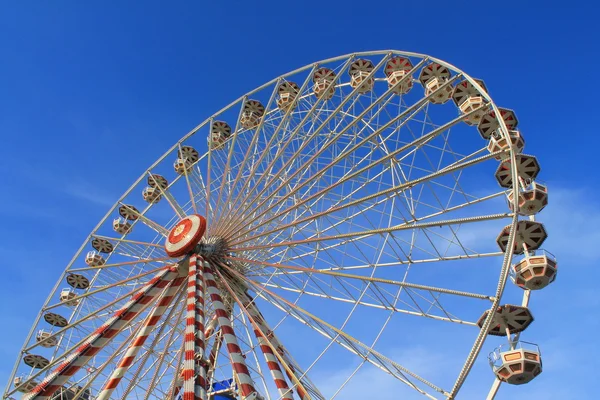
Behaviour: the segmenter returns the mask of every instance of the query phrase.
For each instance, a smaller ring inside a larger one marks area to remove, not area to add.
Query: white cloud
[[[102,206],[110,207],[117,201],[117,197],[108,195],[104,192],[98,189],[98,187],[80,179],[75,179],[66,184],[63,188],[65,194],[90,202]]]
[[[588,261],[599,259],[598,244],[600,240],[600,205],[595,194],[589,189],[576,187],[571,189],[549,186],[549,206],[538,215],[537,219],[544,224],[549,236],[543,247],[560,257],[570,256]]]
[[[347,400],[362,400],[366,399],[389,400],[403,399],[408,400],[425,398],[424,396],[392,376],[367,362],[360,369],[344,387],[336,398]],[[403,349],[393,349],[383,352],[391,358],[395,360],[426,379],[436,381],[455,360],[442,353],[422,347],[415,347]],[[328,373],[315,373],[311,375],[317,386],[324,396],[328,399],[335,394],[338,389],[355,370],[356,366],[340,368],[339,370]],[[433,389],[425,387],[430,394],[436,394]],[[422,387],[420,383],[413,379],[415,383]]]

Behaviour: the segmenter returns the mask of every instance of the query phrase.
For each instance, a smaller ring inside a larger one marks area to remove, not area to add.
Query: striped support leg
[[[59,389],[81,368],[85,365],[128,324],[173,280],[179,275],[177,265],[161,271],[140,290],[128,302],[100,327],[54,371],[50,374],[29,393],[23,396],[22,400],[48,400]]]
[[[183,378],[183,400],[196,400],[200,399],[196,395],[196,360],[195,356],[196,334],[196,294],[198,257],[194,253],[189,260],[189,266],[187,286],[186,320],[186,324],[184,340],[184,355]]]
[[[204,272],[203,259],[198,257],[197,264],[195,306],[195,327],[196,335],[195,344],[196,366],[196,397],[205,400],[207,397],[206,387],[207,389],[206,374],[205,352],[204,319]]]
[[[242,400],[255,398],[257,392],[255,388],[240,347],[231,324],[228,313],[216,284],[212,269],[209,263],[205,263],[205,280],[209,296],[218,319],[218,323],[223,334],[223,338],[228,352],[233,369],[236,375]]]
[[[222,331],[218,331],[215,338],[212,349],[211,350],[208,361],[209,368],[209,372],[208,374],[210,379],[216,368],[216,364],[217,356],[219,352],[221,346],[222,340]]]
[[[116,388],[127,371],[132,364],[147,339],[154,329],[159,320],[168,308],[181,285],[186,277],[178,277],[169,283],[168,287],[159,298],[157,304],[147,317],[142,328],[138,333],[104,387],[102,391],[98,394],[97,400],[104,400],[109,399],[111,394]]]
[[[277,356],[275,355],[271,346],[276,347],[272,340],[268,339],[266,336],[269,331],[265,329],[264,322],[260,317],[254,314],[249,313],[253,320],[252,322],[253,330],[270,372],[276,386],[279,392],[281,400],[293,400],[292,392],[287,383],[281,369]],[[242,295],[241,300],[245,303],[244,306],[247,310],[250,302],[246,301],[245,295]]]
[[[173,399],[177,397],[177,396],[181,390],[183,385],[183,369],[182,371],[181,376],[175,383],[175,385],[173,389],[172,397]],[[204,333],[204,337],[206,338],[210,336],[214,332],[216,325],[216,314],[208,325]],[[208,385],[208,377],[206,381]]]
[[[267,344],[265,339],[259,331],[262,331],[271,344],[277,351],[288,368],[284,370],[291,382],[296,381],[300,383],[296,387],[298,395],[302,400],[307,400],[311,399],[301,381],[302,374],[298,367],[289,358],[284,348],[275,335],[256,306],[252,298],[246,293],[240,296],[244,306],[260,330],[254,328],[255,334],[261,335],[262,341],[259,337],[259,342],[261,349],[264,353],[263,345],[272,358],[276,358],[272,351],[271,347]],[[272,371],[268,358],[267,362],[271,371]],[[291,376],[290,372],[295,375]],[[279,368],[279,364],[275,365]],[[266,352],[264,357],[267,357]]]

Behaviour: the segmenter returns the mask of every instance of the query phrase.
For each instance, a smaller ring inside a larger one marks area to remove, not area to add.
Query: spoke
[[[324,152],[356,124],[376,106],[384,99],[392,93],[390,88],[387,92],[374,102],[365,110],[342,129],[328,142],[317,151],[305,164],[295,168],[295,171],[267,197],[255,205],[255,201],[248,202],[249,205],[238,215],[251,215],[269,200],[270,200],[274,193],[278,192],[292,181],[298,174],[303,173],[308,170],[308,166],[316,160],[318,156]],[[345,151],[328,165],[320,170],[315,176],[308,179],[294,189],[290,194],[291,195],[313,180],[321,176],[341,160],[365,144],[371,141],[385,130],[414,111],[413,115],[420,110],[423,105],[427,104],[428,99],[436,93],[432,93],[430,96],[423,99],[389,121],[376,130],[349,150]],[[250,224],[259,218],[270,210],[269,207],[249,222],[244,218],[234,227],[239,227],[241,223]],[[302,146],[289,160],[286,165],[290,165],[303,148]],[[266,189],[266,187],[254,198],[258,199]],[[396,129],[398,129],[411,119],[409,117]],[[316,133],[325,127],[327,123],[323,123]],[[451,84],[452,80],[438,89],[441,90],[447,85]],[[284,200],[280,199],[272,207],[276,206]],[[284,168],[282,168],[275,178],[279,177]],[[455,123],[462,121],[463,116]],[[248,212],[251,206],[255,208]],[[432,139],[436,135],[431,135]],[[378,113],[372,117],[378,116]]]
[[[379,234],[405,230],[439,227],[468,223],[485,221],[509,218],[513,217],[514,213],[502,213],[489,215],[432,222],[417,224],[402,224],[386,228],[382,228],[329,236],[317,238],[283,242],[272,244],[234,248],[230,250],[234,252],[241,252],[251,250],[268,249],[286,246],[292,246],[311,243],[357,237],[366,237]]]
[[[327,323],[312,314],[253,281],[247,280],[247,282],[252,284],[256,289],[257,295],[269,302],[331,340],[335,341],[343,347],[379,368],[428,397],[435,399],[413,384],[406,375],[408,375],[432,388],[440,393],[447,395],[446,391],[434,385],[418,375],[396,363],[370,347],[364,344],[357,339]],[[237,271],[225,266],[233,275],[243,278]],[[317,328],[305,318],[307,318],[318,326]]]
[[[207,169],[206,182],[205,193],[206,205],[205,205],[207,225],[209,228],[213,222],[213,216],[216,217],[214,214],[215,210],[213,210],[210,200],[211,191],[211,187],[212,179],[211,181],[212,161],[213,151],[212,146],[209,145],[208,148]],[[212,127],[215,120],[211,117],[208,122],[209,132],[209,139],[212,134]]]
[[[236,290],[231,287],[221,273],[217,270],[214,270],[220,278],[223,285],[235,301],[236,301],[242,312],[246,314],[250,321],[261,350],[262,351],[274,382],[280,394],[280,399],[285,400],[293,400],[290,389],[283,375],[280,367],[278,361],[285,367],[287,366],[281,356],[272,342],[268,337],[269,333],[261,328],[257,321],[256,316],[251,315],[248,310],[248,305],[251,301],[245,294],[241,293],[236,294]],[[310,400],[310,396],[308,396],[300,381],[295,376],[292,370],[288,366],[286,370],[288,376],[292,379],[299,389],[300,398]],[[240,300],[240,296],[246,297],[244,300]]]
[[[392,187],[380,191],[335,207],[332,207],[326,210],[281,226],[270,231],[244,239],[237,241],[232,241],[232,245],[236,245],[242,243],[279,231],[284,230],[289,227],[326,215],[346,209],[377,198],[388,195],[398,195],[406,190],[408,190],[419,184],[433,179],[487,160],[496,156],[498,152],[488,155],[447,168],[414,180],[396,185]]]
[[[134,244],[152,247],[164,248],[164,246],[160,244],[147,242],[140,241],[136,241],[122,238],[117,238],[101,235],[95,234],[94,237],[104,239],[121,243],[125,243]]]
[[[241,201],[239,202],[242,206],[248,203],[250,197],[260,185],[264,177],[272,171],[276,161],[290,145],[306,123],[313,115],[318,105],[322,103],[324,99],[317,99],[297,127],[290,135],[286,143],[278,150],[270,164],[266,168],[264,173]],[[250,181],[249,179],[239,193],[240,193],[233,202],[234,207],[238,202],[239,198],[249,185]],[[344,64],[341,68],[340,73],[343,73],[348,67],[353,59],[351,56]],[[343,100],[336,110],[340,109],[352,98],[349,96]],[[337,80],[337,76],[328,86],[327,89],[335,86]],[[289,163],[287,161],[280,171],[284,170]],[[255,198],[261,197],[263,191],[262,190]],[[260,165],[263,157],[262,156],[256,166]],[[251,176],[256,173],[256,169],[253,169]],[[302,146],[300,151],[306,146]],[[278,175],[273,179],[278,179]],[[315,132],[313,135],[317,134],[319,132]],[[267,155],[266,151],[263,155]],[[330,120],[329,118],[326,122]],[[242,214],[246,211],[244,210]]]
[[[148,172],[149,177],[154,183],[156,188],[158,188],[162,196],[166,199],[168,203],[181,220],[182,219],[185,218],[186,214],[182,207],[178,204],[174,197],[170,194],[169,187],[175,184],[176,180],[180,178],[179,177],[174,181],[167,188],[163,189],[162,185],[156,180],[151,172]],[[192,197],[191,202],[195,212],[195,204]],[[187,178],[187,172],[186,174],[186,180]],[[188,186],[189,188],[189,181]]]
[[[232,365],[242,398],[252,396],[256,391],[254,383],[250,375],[237,340],[236,336],[231,324],[229,316],[216,283],[211,265],[207,262],[204,263],[205,273],[205,279],[207,291],[218,319],[218,324],[223,332],[223,336],[229,356]]]
[[[184,158],[184,166],[183,171],[184,171],[183,175],[184,175],[188,191],[190,198],[190,202],[195,215],[197,212],[196,204],[192,188],[190,182],[187,165],[186,164],[185,165],[186,161]],[[180,153],[183,158],[183,153],[181,150],[181,143],[176,144],[178,145],[179,155]],[[180,216],[180,218],[184,218],[182,217]]]
[[[119,205],[124,207],[130,212],[136,216],[138,220],[164,237],[168,237],[169,231],[161,225],[151,220],[141,213],[127,205],[119,201]]]
[[[160,257],[158,258],[154,258],[140,259],[132,261],[123,262],[110,264],[104,264],[99,266],[93,267],[78,268],[72,269],[68,269],[68,272],[77,272],[115,267],[127,266],[128,265],[144,264],[156,262],[160,262],[166,264],[173,264],[173,257]],[[168,263],[164,262],[166,261],[171,261]]]
[[[186,302],[187,306],[186,323],[184,343],[185,352],[183,374],[183,397],[186,399],[198,399],[207,400],[206,385],[206,372],[205,365],[203,361],[204,352],[203,321],[204,317],[203,288],[203,259],[194,254],[189,258],[189,266],[187,290],[187,298]]]
[[[420,307],[414,299],[411,299],[415,305],[415,307],[418,311],[407,310],[399,308],[395,305],[389,304],[388,305],[371,303],[360,300],[338,297],[335,296],[312,292],[302,289],[286,287],[271,283],[264,283],[259,285],[262,287],[269,287],[292,292],[300,294],[342,302],[350,304],[385,310],[415,316],[424,317],[440,321],[456,323],[461,325],[476,326],[478,325],[474,322],[468,321],[453,317],[443,317],[428,313]],[[444,311],[443,307],[439,307],[440,310]]]
[[[257,294],[262,298],[294,317],[321,334],[336,342],[345,348],[408,385],[423,394],[435,400],[436,399],[414,385],[406,376],[406,374],[435,390],[447,396],[449,393],[438,387],[406,368],[391,360],[385,356],[351,336],[305,310],[283,298],[277,295],[268,289],[252,281],[246,280],[254,286],[255,286]],[[233,275],[244,278],[232,268],[226,267]],[[318,325],[318,329],[307,321],[306,318]]]
[[[159,381],[158,376],[164,360],[170,347],[174,343],[173,338],[178,329],[175,328],[181,323],[184,314],[183,312],[186,307],[179,307],[180,309],[168,337],[165,339],[165,345],[156,365],[154,373],[150,380],[149,391],[153,392]],[[165,330],[169,325],[167,321],[170,321],[174,314],[177,310],[182,298],[185,293],[184,286],[180,285],[177,296],[173,302],[173,305],[166,316],[164,322],[159,329],[153,341],[149,347],[149,349],[153,349],[157,348],[159,342]],[[152,351],[148,350],[139,364],[138,368],[121,396],[121,400],[126,400],[129,393],[133,390],[136,385],[134,383],[146,364],[152,353]]]
[[[229,197],[224,200],[223,208],[228,203],[231,207],[235,204],[231,202],[231,198],[234,194],[234,190],[241,176],[248,159],[250,159],[250,151],[255,145],[259,138],[259,134],[263,128],[266,118],[267,112],[271,107],[278,91],[279,81],[273,85],[273,89],[271,93],[270,98],[265,108],[265,112],[258,125],[254,130],[251,143],[248,147],[245,155],[242,159],[244,163],[239,167],[235,178],[229,189]],[[215,207],[219,209],[220,205],[221,193],[220,191],[218,200]],[[229,161],[223,176],[223,182],[228,170],[229,165]],[[230,149],[232,152],[235,142],[233,142]],[[220,233],[218,229],[215,233],[217,235]],[[236,128],[236,137],[239,133]],[[273,134],[271,140],[276,136]],[[241,106],[244,107],[245,103]],[[283,123],[283,120],[280,125]]]
[[[126,373],[144,344],[155,328],[160,319],[169,307],[185,278],[183,277],[177,277],[168,283],[168,285],[164,292],[157,297],[157,303],[147,317],[140,332],[136,336],[134,341],[130,346],[122,359],[99,394],[96,400],[104,400],[109,399],[112,393],[117,387],[123,377]]]
[[[53,394],[75,373],[92,359],[114,336],[128,325],[162,290],[173,279],[178,275],[177,266],[162,271],[157,275],[129,301],[95,332],[72,354],[53,372],[49,375],[29,393],[22,398],[26,400],[36,399],[40,400],[51,399]],[[42,373],[44,368],[38,374]]]
[[[59,307],[71,302],[75,302],[81,299],[97,294],[115,287],[122,286],[127,283],[138,279],[157,272],[162,270],[166,267],[159,267],[154,269],[153,269],[137,275],[128,278],[100,288],[95,290],[89,291],[83,294],[65,300],[43,308],[43,311],[47,311],[57,307]],[[38,342],[42,344],[42,341]]]
[[[381,283],[393,285],[408,288],[461,296],[487,300],[493,300],[493,298],[487,295],[441,288],[409,283],[386,279],[355,275],[316,268],[308,268],[285,265],[277,263],[272,263],[244,258],[226,256],[225,258],[241,262],[274,267],[280,269],[302,272],[323,274],[343,278],[356,279],[364,282]],[[371,268],[378,268],[377,264]]]
[[[219,210],[219,205],[221,202],[221,198],[226,182],[228,178],[230,163],[232,158],[236,141],[239,135],[241,116],[242,116],[245,104],[249,97],[244,96],[240,103],[240,110],[237,118],[235,127],[232,133],[233,138],[231,141],[231,145],[228,154],[227,161],[224,168],[221,172],[221,181],[214,210],[215,214],[215,219],[218,219],[222,214],[218,216],[216,215]],[[209,225],[209,229],[213,228]],[[212,230],[210,232],[212,235]]]

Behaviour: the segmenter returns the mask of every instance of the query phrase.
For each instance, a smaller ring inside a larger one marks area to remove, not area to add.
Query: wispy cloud
[[[549,236],[543,247],[558,255],[573,257],[580,259],[584,258],[588,261],[599,259],[598,244],[600,240],[600,206],[596,195],[588,188],[562,188],[549,185],[549,206],[538,215],[537,219],[546,226]]]
[[[65,194],[97,205],[109,207],[113,205],[117,200],[117,196],[112,196],[96,186],[82,179],[78,178],[68,182],[62,189]]]

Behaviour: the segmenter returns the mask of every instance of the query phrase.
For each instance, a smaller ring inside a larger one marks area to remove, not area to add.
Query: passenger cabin
[[[543,250],[543,254],[539,254],[527,256],[517,263],[513,264],[511,268],[511,280],[518,286],[523,289],[534,290],[539,290],[546,287],[556,279],[557,271],[557,263],[555,258],[549,253]]]
[[[489,140],[494,132],[499,129],[500,125],[499,119],[498,119],[494,110],[490,110],[490,111],[483,115],[478,124],[478,130],[480,134],[484,139]],[[501,108],[499,108],[500,116],[504,122],[507,129],[510,130],[515,130],[518,125],[518,121],[515,114],[512,110]]]
[[[313,73],[314,92],[316,97],[320,99],[328,100],[332,98],[335,92],[335,84],[336,74],[331,70],[327,68],[320,68]]]
[[[279,96],[277,102],[278,107],[282,110],[285,111],[289,110],[294,103],[299,93],[300,88],[296,83],[287,81],[279,85],[278,90],[278,94]]]
[[[147,202],[151,204],[155,204],[159,202],[162,198],[161,190],[155,187],[149,186],[145,188],[144,189],[142,193],[143,199]]]
[[[370,60],[362,59],[358,59],[351,64],[348,72],[351,79],[350,84],[353,89],[357,89],[358,93],[364,94],[372,90],[374,86],[374,80],[373,76],[368,76],[373,72],[374,68],[373,64]]]
[[[402,95],[407,93],[413,88],[413,77],[409,75],[409,74],[413,67],[412,63],[409,59],[404,57],[394,56],[386,64],[385,72],[388,83],[388,88],[392,89],[392,92],[398,95]]]
[[[423,68],[419,76],[419,80],[425,89],[425,96],[427,97],[431,96],[428,100],[433,104],[442,104],[448,101],[452,97],[453,89],[450,84],[446,84],[450,78],[450,73],[449,69],[437,63],[431,63]]]
[[[127,219],[120,217],[119,217],[113,220],[113,230],[118,233],[122,235],[125,235],[131,232],[132,226],[128,221]]]
[[[492,320],[488,330],[488,335],[499,336],[508,336],[510,341],[510,335],[522,332],[532,323],[534,319],[533,316],[527,307],[506,304],[498,307],[492,316]],[[486,310],[478,320],[477,325],[482,328],[489,314],[489,310]]]
[[[453,100],[463,114],[469,114],[464,120],[465,123],[472,126],[477,125],[483,116],[488,110],[484,107],[485,101],[479,89],[472,83],[470,81],[464,80],[457,85],[453,90],[452,96]],[[479,85],[487,93],[487,88],[482,80],[474,79],[475,83]]]
[[[526,220],[517,221],[514,244],[514,254],[522,254],[540,248],[547,237],[546,231],[543,225],[539,222]],[[507,225],[501,232],[497,238],[497,242],[500,248],[504,252],[506,253],[511,225]]]
[[[493,371],[496,376],[500,381],[515,385],[525,384],[531,381],[542,372],[542,363],[541,354],[538,346],[531,343],[520,341],[515,344],[508,349],[503,346],[498,347],[488,358]]]
[[[260,123],[262,117],[263,117],[265,110],[264,106],[257,100],[247,100],[244,105],[240,119],[240,124],[243,128],[248,130],[256,128]]]
[[[497,130],[496,129],[490,138],[487,148],[490,153],[494,153],[500,151],[505,151],[499,154],[494,158],[501,161],[509,159],[510,153],[507,151],[512,147],[515,153],[518,154],[522,153],[525,143],[523,138],[519,131],[513,130],[508,131],[508,138]]]
[[[85,259],[85,263],[89,266],[91,267],[95,267],[100,266],[105,264],[105,260],[98,252],[94,251],[89,251],[86,255]]]
[[[516,168],[519,179],[525,182],[531,182],[536,178],[540,170],[540,166],[535,156],[521,154],[517,154],[515,158],[516,160]],[[507,188],[511,188],[513,184],[511,165],[511,159],[506,159],[499,165],[495,173],[495,177],[501,187]]]
[[[52,338],[52,333],[48,331],[43,330],[39,330],[36,334],[36,342],[41,346],[47,348],[51,348],[56,346],[58,342],[57,336],[53,337]]]
[[[535,215],[545,208],[548,203],[548,192],[546,186],[536,182],[532,182],[524,188],[521,188],[518,193],[517,200],[517,213],[521,215],[528,216]],[[509,207],[511,211],[515,211],[514,200],[514,191],[510,191],[507,196]]]

